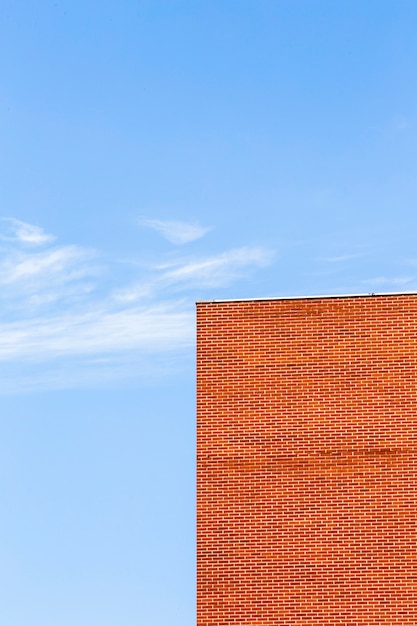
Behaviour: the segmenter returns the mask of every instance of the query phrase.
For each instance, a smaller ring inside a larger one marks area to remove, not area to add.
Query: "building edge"
[[[363,298],[378,297],[400,296],[417,295],[417,289],[416,291],[374,292],[340,294],[329,294],[281,296],[274,296],[241,298],[215,299],[195,300],[196,305],[202,304],[219,303],[271,301],[302,300],[323,299]]]

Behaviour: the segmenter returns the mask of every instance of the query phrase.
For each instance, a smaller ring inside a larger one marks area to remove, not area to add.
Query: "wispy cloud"
[[[363,253],[357,253],[353,254],[347,254],[324,257],[320,257],[316,260],[319,261],[330,263],[341,263],[355,259],[364,256]]]
[[[50,311],[53,305],[63,307],[65,302],[68,306],[74,306],[76,302],[90,295],[95,288],[96,280],[100,274],[100,269],[94,252],[78,246],[49,246],[39,251],[25,249],[9,243],[7,247],[0,251],[0,321],[7,313],[15,318],[22,313],[26,316],[35,314],[41,310]]]
[[[236,280],[246,278],[250,273],[271,263],[273,259],[273,252],[260,247],[244,247],[205,257],[170,260],[145,267],[138,262],[133,266],[138,276],[127,278],[123,263],[104,261],[99,252],[74,245],[59,246],[52,237],[39,235],[38,244],[43,246],[42,250],[30,248],[17,235],[4,240],[0,252],[0,393],[22,389],[39,389],[101,383],[109,384],[127,380],[135,372],[140,377],[182,368],[185,354],[191,357],[194,340],[194,303],[196,290],[229,285]]]
[[[117,300],[132,302],[144,299],[162,292],[164,293],[217,287],[219,288],[229,286],[233,281],[246,278],[257,268],[265,267],[271,264],[274,258],[274,251],[260,247],[243,247],[208,257],[194,258],[159,264],[155,267],[148,280],[117,290],[114,295]]]
[[[388,285],[397,286],[410,285],[416,282],[416,278],[411,276],[393,277],[379,276],[374,278],[363,280],[361,283],[374,286],[381,286]]]
[[[265,267],[271,263],[273,258],[273,251],[259,247],[244,247],[219,254],[219,255],[187,262],[167,270],[161,275],[161,280],[170,284],[178,283],[189,286],[202,286],[209,287],[224,286],[229,284],[234,280],[248,272],[250,267]]]
[[[100,310],[93,310],[54,316],[37,317],[12,323],[0,324],[0,361],[8,361],[22,358],[34,362],[38,362],[68,356],[79,356],[106,355],[128,351],[140,350],[150,352],[166,351],[192,345],[193,341],[193,321],[190,313],[167,303],[162,303],[145,308],[136,308],[115,311],[105,307]]]
[[[81,262],[91,255],[86,251],[76,246],[66,246],[33,254],[18,252],[7,256],[0,264],[0,283],[5,285],[17,282],[29,281],[33,284],[40,280],[48,282],[59,276],[59,280],[67,282],[81,276],[89,271],[86,266],[83,267]]]
[[[11,217],[0,218],[1,225],[0,230],[0,239],[6,241],[17,242],[23,244],[28,244],[34,246],[42,245],[50,242],[54,240],[53,236],[46,233],[42,228]]]
[[[196,240],[202,238],[205,234],[211,230],[211,227],[204,227],[198,224],[179,221],[160,220],[143,217],[138,220],[139,226],[147,227],[157,231],[167,240],[176,245],[182,245]]]

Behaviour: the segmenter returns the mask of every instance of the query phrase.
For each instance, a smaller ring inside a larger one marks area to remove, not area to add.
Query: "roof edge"
[[[404,291],[400,292],[371,292],[363,293],[341,294],[304,295],[298,296],[277,296],[265,297],[243,298],[217,299],[197,300],[196,305],[200,304],[221,303],[266,301],[289,300],[301,300],[320,299],[343,298],[375,297],[399,296],[410,295],[417,295],[417,291]]]

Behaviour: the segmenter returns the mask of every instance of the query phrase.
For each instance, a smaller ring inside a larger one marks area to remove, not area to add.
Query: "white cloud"
[[[274,251],[261,247],[245,247],[212,256],[195,259],[184,259],[173,262],[158,264],[148,279],[139,283],[117,290],[114,294],[115,301],[131,303],[148,299],[161,292],[195,289],[211,288],[216,287],[224,287],[236,280],[247,277],[253,269],[268,266],[274,259]]]
[[[128,267],[131,272],[133,267],[137,278],[126,280],[125,265],[116,261],[105,266],[98,253],[78,246],[61,246],[51,243],[53,238],[35,230],[25,223],[25,233],[35,233],[32,239],[45,246],[41,251],[26,248],[25,235],[4,238],[0,253],[0,393],[15,392],[25,389],[43,389],[61,387],[119,383],[132,378],[134,372],[141,377],[162,375],[165,371],[178,371],[187,362],[191,363],[194,340],[194,294],[191,290],[229,285],[233,280],[245,278],[252,269],[267,266],[272,260],[272,252],[261,247],[244,247],[208,257],[182,259],[145,267],[136,262]],[[176,294],[180,288],[188,296],[181,299]],[[18,220],[13,220],[13,228],[17,229]]]
[[[187,262],[166,271],[162,274],[161,279],[164,282],[170,284],[182,283],[188,286],[211,287],[228,285],[231,281],[244,276],[251,266],[260,267],[264,267],[272,263],[273,251],[260,247],[242,247],[244,248],[235,249],[215,256]]]
[[[116,302],[132,303],[141,300],[147,299],[154,295],[158,280],[156,277],[153,281],[143,282],[125,287],[115,290],[113,297]]]
[[[204,227],[198,224],[179,221],[167,221],[155,219],[141,218],[138,223],[142,226],[153,229],[160,233],[162,236],[173,244],[180,245],[194,241],[203,237],[206,233],[210,231],[212,227]]]
[[[47,313],[53,310],[53,307],[73,306],[84,300],[88,303],[89,297],[96,288],[100,274],[100,269],[97,264],[95,252],[75,246],[48,246],[41,251],[27,250],[22,250],[16,242],[13,246],[9,242],[8,247],[0,249],[0,322],[8,314],[16,320],[21,315],[29,316],[37,315],[41,309]]]
[[[75,246],[67,246],[30,254],[19,252],[9,255],[0,264],[0,284],[10,284],[19,281],[37,281],[41,279],[50,281],[54,277],[58,276],[66,282],[74,278],[79,278],[81,274],[87,271],[86,267],[81,269],[80,262],[92,255],[86,251]]]
[[[340,263],[364,256],[362,255],[364,254],[355,253],[357,254],[346,254],[337,256],[323,257],[318,258],[317,260],[320,261],[331,263]]]
[[[408,285],[415,282],[415,278],[410,276],[404,277],[390,277],[380,276],[374,278],[363,280],[362,283],[374,286],[385,285],[392,285],[397,286]]]
[[[0,232],[0,239],[6,241],[11,241],[36,246],[48,243],[54,240],[54,236],[45,233],[43,229],[39,227],[13,218],[7,217],[0,219],[3,224],[3,227]]]
[[[0,324],[0,361],[23,359],[38,362],[42,362],[59,357],[101,355],[138,350],[149,352],[167,351],[192,345],[194,332],[193,314],[169,303],[163,303],[145,308],[133,308],[128,310],[112,311],[103,307],[101,310],[67,314],[51,317],[46,316],[17,322]]]

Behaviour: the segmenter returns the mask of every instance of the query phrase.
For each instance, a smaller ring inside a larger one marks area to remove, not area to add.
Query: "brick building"
[[[205,302],[197,303],[198,497],[198,626],[417,626],[417,294],[374,295]]]

